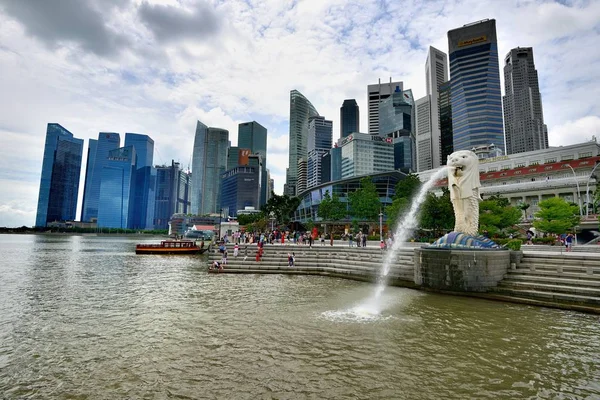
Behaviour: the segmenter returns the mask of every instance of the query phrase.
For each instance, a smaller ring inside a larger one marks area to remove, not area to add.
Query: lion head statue
[[[474,195],[474,190],[477,189],[477,197],[479,197],[478,190],[481,186],[480,182],[478,165],[479,163],[477,156],[474,152],[467,150],[460,150],[448,155],[447,164],[449,168],[448,175],[448,182],[451,198],[467,198]]]

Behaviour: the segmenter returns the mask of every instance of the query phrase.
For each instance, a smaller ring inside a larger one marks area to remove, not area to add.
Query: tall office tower
[[[262,162],[257,165],[238,166],[222,174],[222,197],[221,207],[228,210],[228,216],[237,216],[237,210],[243,210],[247,207],[259,208],[259,204],[261,188],[260,186]],[[260,157],[260,155],[255,156]]]
[[[495,19],[476,22],[448,32],[450,67],[452,117],[454,139],[453,144],[454,150],[469,150],[481,146],[488,146],[492,144],[503,153],[505,149],[499,71],[497,41]]]
[[[307,189],[307,158],[301,158],[298,160],[297,171],[296,195],[297,195],[303,192]]]
[[[454,152],[453,147],[452,113],[451,100],[451,82],[444,82],[439,88],[438,106],[439,110],[440,141],[441,153],[441,165],[446,165],[448,156]]]
[[[378,135],[372,135],[361,133],[354,133],[344,139],[339,139],[338,144],[341,149],[341,178],[344,179],[358,176],[369,175],[375,173],[390,171],[394,169],[394,148],[391,139]]]
[[[154,229],[153,221],[154,217],[155,196],[156,170],[153,166],[153,161],[154,141],[148,135],[132,133],[126,133],[124,147],[134,146],[136,155],[135,190],[133,194],[133,205],[130,225],[132,229]]]
[[[228,131],[223,129],[208,127],[198,120],[195,135],[193,154],[192,157],[191,214],[201,215],[213,213],[219,213],[220,209],[221,183],[221,175],[225,172],[227,165]]]
[[[71,221],[75,219],[83,148],[83,140],[74,138],[73,134],[57,123],[48,123],[47,128],[43,159],[35,226],[45,227],[48,222],[61,221]]]
[[[275,179],[271,178],[270,172],[267,168],[268,182],[268,187],[267,194],[268,192],[267,201],[268,201],[271,199],[274,191],[274,180]]]
[[[262,157],[263,170],[261,174],[261,188],[260,206],[266,204],[268,192],[267,175],[266,171],[267,159],[267,129],[257,122],[253,121],[251,122],[241,123],[238,127],[238,146],[241,148],[245,148],[250,149],[252,154],[258,154]]]
[[[86,159],[86,168],[84,182],[83,198],[82,203],[82,207],[80,217],[80,221],[85,221],[84,217],[85,205],[87,204],[86,199],[86,194],[89,194],[88,185],[88,177],[91,180],[94,162],[94,158],[97,150],[98,140],[94,139],[88,139],[88,149]]]
[[[544,122],[541,97],[539,89],[538,77],[534,62],[533,49],[529,47],[512,49],[505,58],[504,75],[505,95],[503,99],[507,154],[511,154],[539,150],[548,148],[547,128]]]
[[[359,107],[355,99],[345,99],[340,109],[340,138],[345,137],[354,132],[360,132],[359,115]]]
[[[98,215],[98,209],[100,193],[101,177],[102,170],[107,161],[108,153],[120,147],[120,134],[111,132],[100,132],[98,136],[98,140],[89,143],[88,160],[89,165],[86,168],[84,200],[82,208],[82,214],[81,221],[90,222],[97,219]]]
[[[168,229],[168,223],[172,215],[178,213],[188,214],[189,204],[189,185],[191,174],[181,169],[180,164],[172,160],[171,165],[155,166],[157,174],[156,181],[155,205],[153,226],[154,224],[154,229]]]
[[[330,151],[331,157],[331,176],[330,181],[334,182],[342,179],[342,150],[340,146],[336,143]]]
[[[284,187],[284,194],[291,196],[297,195],[298,171],[298,162],[301,157],[306,161],[307,153],[308,131],[308,121],[309,117],[319,116],[318,112],[306,97],[296,90],[291,90],[290,95],[289,147],[289,164],[286,173],[286,183]]]
[[[132,229],[132,217],[135,205],[134,201],[136,178],[136,152],[134,146],[128,146],[109,151],[104,164],[100,173],[100,185],[99,204],[97,220],[98,227]]]
[[[391,77],[389,83],[381,83],[381,79],[379,79],[379,83],[370,85],[367,86],[368,109],[368,133],[375,135],[379,133],[379,103],[389,97],[398,86],[401,92],[403,89],[403,82],[392,82]]]
[[[330,150],[332,145],[332,121],[326,120],[323,116],[309,118],[307,167],[307,189],[319,185],[321,181],[322,156]]]
[[[448,69],[447,54],[430,46],[425,66],[426,84],[426,96],[417,101],[417,125],[416,130],[417,170],[422,171],[437,168],[441,165],[441,149],[440,151],[441,134],[439,124],[439,108],[438,104],[439,90],[440,86],[448,80]]]
[[[324,154],[323,155],[321,161],[321,175],[320,179],[321,183],[326,183],[331,182],[331,160],[332,158],[331,153],[331,149]]]
[[[394,146],[394,162],[393,169],[399,169],[406,173],[414,170],[413,164],[414,142],[414,102],[411,90],[401,91],[398,86],[392,95],[380,103],[379,118],[380,123],[379,130],[379,136],[385,137],[390,139]]]
[[[241,149],[237,146],[231,146],[228,148],[227,165],[226,170],[229,170],[234,168],[240,164],[238,164],[239,154],[239,149]]]

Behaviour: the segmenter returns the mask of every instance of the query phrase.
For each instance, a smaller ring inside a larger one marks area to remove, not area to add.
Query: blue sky
[[[345,98],[356,98],[361,111],[361,129],[366,132],[366,86],[379,80],[402,80],[418,99],[425,94],[424,69],[427,48],[431,45],[447,53],[447,31],[479,19],[496,18],[501,63],[511,47],[533,47],[551,146],[579,143],[600,135],[600,1],[471,0],[415,1],[274,1],[232,0],[220,1],[66,0],[24,1],[0,0],[0,217],[0,226],[34,225],[46,124],[55,121],[86,141],[104,131],[147,133],[156,141],[155,163],[169,163],[171,159],[189,165],[196,121],[229,130],[232,143],[237,144],[237,123],[255,120],[268,128],[268,166],[276,182],[276,192],[282,192],[288,160],[289,90],[298,88],[314,105],[321,114],[334,121],[334,140],[339,136],[339,108]]]

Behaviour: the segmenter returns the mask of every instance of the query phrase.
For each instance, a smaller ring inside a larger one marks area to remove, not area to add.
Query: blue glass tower
[[[453,141],[453,150],[470,150],[479,146],[488,146],[493,144],[504,153],[505,147],[503,128],[503,120],[497,42],[495,20],[491,19],[469,24],[462,27],[448,32],[450,68]]]
[[[359,107],[355,99],[345,99],[340,110],[340,138],[344,138],[354,132],[359,132]]]
[[[133,203],[130,226],[134,229],[154,229],[153,223],[155,199],[156,171],[153,167],[153,160],[154,142],[148,135],[132,133],[125,133],[125,147],[131,146],[135,148],[136,159],[135,163],[136,167],[135,178],[135,192],[133,195]]]
[[[100,188],[98,216],[97,223],[99,227],[116,228],[132,228],[132,219],[131,217],[134,205],[135,183],[136,183],[135,174],[136,170],[135,165],[136,155],[135,148],[132,146],[111,150],[108,154],[100,174]]]
[[[47,129],[42,168],[36,219],[36,226],[45,227],[48,222],[75,220],[83,148],[83,140],[74,138],[73,134],[57,123],[48,123]]]
[[[307,168],[307,189],[321,184],[322,156],[332,148],[332,121],[328,120],[321,116],[309,117],[308,140],[307,149],[308,153]]]
[[[118,133],[106,132],[100,132],[97,141],[90,141],[88,153],[88,165],[86,169],[84,200],[82,210],[82,215],[81,220],[89,222],[98,217],[98,210],[100,194],[101,178],[102,170],[107,161],[108,153],[120,147],[120,136]]]

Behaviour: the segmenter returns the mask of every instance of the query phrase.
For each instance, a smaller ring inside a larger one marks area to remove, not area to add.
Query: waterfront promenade
[[[502,281],[495,288],[485,293],[445,292],[452,294],[587,312],[600,314],[600,246],[575,246],[572,252],[567,252],[560,246],[524,245]],[[311,247],[307,245],[285,244],[267,244],[261,262],[255,261],[257,245],[240,245],[240,253],[238,257],[233,257],[233,244],[228,244],[228,260],[223,272],[228,273],[317,275],[373,282],[378,279],[385,252],[379,249],[379,242],[370,241],[366,247],[349,246],[346,241],[335,241],[333,246],[323,245],[319,242]],[[424,244],[411,242],[406,244],[398,252],[387,279],[387,285],[424,289],[415,283],[414,250]],[[209,265],[222,259],[216,248],[209,256]],[[288,267],[288,256],[291,252],[295,253],[295,267]]]

